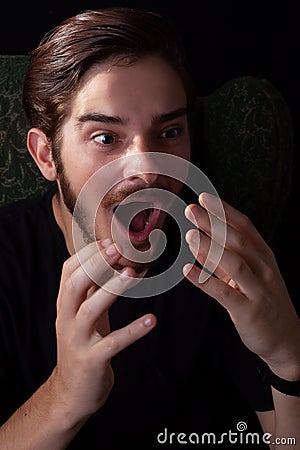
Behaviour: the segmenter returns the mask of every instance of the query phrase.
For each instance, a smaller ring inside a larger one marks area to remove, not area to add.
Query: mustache
[[[168,187],[161,183],[152,183],[151,185],[149,184],[134,186],[130,186],[121,188],[117,191],[106,194],[102,201],[102,206],[105,208],[109,207],[122,202],[124,200],[130,195],[141,192],[141,197],[145,198],[148,194],[144,190],[151,189],[162,189],[166,191],[171,191]],[[151,196],[152,200],[156,196],[158,199],[159,193],[151,192]],[[139,200],[135,197],[135,201]]]

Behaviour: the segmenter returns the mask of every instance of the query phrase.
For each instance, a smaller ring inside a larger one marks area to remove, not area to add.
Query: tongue
[[[130,230],[135,232],[142,231],[146,226],[146,222],[148,218],[149,214],[149,212],[148,210],[144,210],[135,215],[131,221],[130,226]]]

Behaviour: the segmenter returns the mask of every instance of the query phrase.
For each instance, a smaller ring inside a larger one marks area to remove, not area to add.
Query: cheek
[[[75,166],[73,171],[71,174],[71,178],[76,186],[81,186],[81,188],[85,186],[89,189],[92,195],[96,193],[100,200],[104,198],[107,193],[112,188],[113,180],[120,178],[121,174],[120,170],[116,171],[116,165],[110,166],[109,163],[113,162],[113,158],[105,158],[105,160],[99,158],[95,158],[90,160],[79,160]]]
[[[95,218],[95,222],[97,226],[97,228],[101,227],[101,229],[106,229],[111,227],[112,216],[113,215],[109,213],[107,209],[100,206],[99,206],[97,210]]]
[[[191,160],[191,147],[190,138],[187,136],[179,140],[176,146],[173,147],[173,151],[171,153],[175,156],[177,156],[186,160],[189,161]]]
[[[182,157],[187,160],[190,161],[191,157],[191,144],[189,135],[187,133],[187,136],[185,140],[184,145],[182,147]]]
[[[178,180],[172,179],[170,187],[171,187],[171,190],[174,194],[179,195],[182,190],[184,185],[183,184],[182,182]]]
[[[66,176],[69,181],[72,188],[78,195],[84,187],[90,185],[90,190],[91,188],[93,192],[93,181],[89,184],[88,182],[93,179],[93,176],[97,170],[97,166],[95,169],[95,164],[89,164],[82,158],[76,158],[76,160],[69,161],[64,164],[64,172]]]

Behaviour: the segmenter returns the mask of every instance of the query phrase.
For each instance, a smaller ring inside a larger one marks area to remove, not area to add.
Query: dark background
[[[299,208],[298,196],[299,188],[298,164],[300,101],[299,89],[300,77],[299,63],[300,51],[300,15],[297,10],[297,2],[287,1],[278,2],[260,1],[199,1],[181,0],[177,2],[168,0],[104,2],[89,1],[63,2],[64,1],[45,1],[39,4],[27,2],[19,6],[12,2],[1,7],[2,26],[0,32],[0,54],[20,54],[27,53],[36,46],[43,35],[51,28],[67,17],[83,10],[109,6],[134,6],[152,9],[170,18],[178,27],[182,34],[187,50],[187,54],[191,72],[203,95],[208,94],[231,78],[246,75],[263,76],[273,83],[283,95],[290,109],[294,125],[295,139],[295,156],[291,194],[273,242],[273,248],[293,299],[298,308],[300,302],[297,283],[298,270],[299,236],[298,218],[294,216]]]

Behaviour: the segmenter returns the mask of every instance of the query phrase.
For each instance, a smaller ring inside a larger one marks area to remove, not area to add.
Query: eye
[[[161,135],[161,137],[165,139],[169,139],[174,140],[178,138],[182,131],[180,127],[173,127],[164,131]]]
[[[93,138],[96,143],[106,146],[104,145],[110,145],[115,143],[116,141],[116,136],[112,133],[102,133],[93,137]]]

